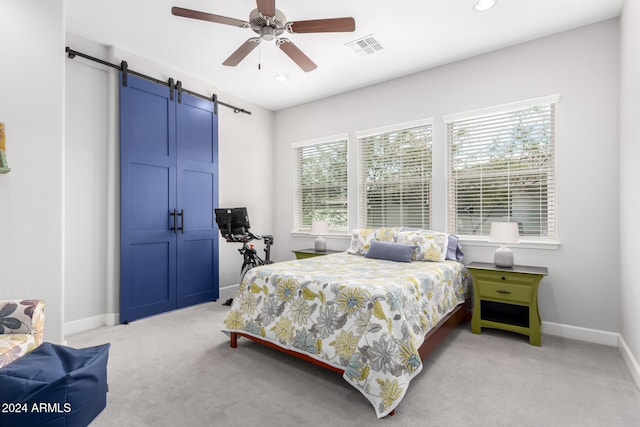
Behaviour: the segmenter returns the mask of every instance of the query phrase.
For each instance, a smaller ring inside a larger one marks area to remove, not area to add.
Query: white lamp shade
[[[519,244],[519,237],[518,224],[514,222],[492,222],[490,231],[489,242],[494,242],[502,244]]]
[[[329,231],[329,224],[327,221],[321,220],[315,220],[313,221],[312,222],[311,229],[310,233],[314,235],[323,235],[328,233]]]

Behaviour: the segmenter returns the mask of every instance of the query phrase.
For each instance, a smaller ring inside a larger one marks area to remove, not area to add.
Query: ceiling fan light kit
[[[492,8],[496,4],[496,0],[477,0],[474,5],[474,10],[480,12],[486,11]]]
[[[238,48],[222,63],[226,66],[236,66],[253,50],[263,41],[272,41],[303,70],[307,72],[314,70],[318,66],[290,40],[281,36],[285,31],[292,34],[303,33],[346,32],[355,32],[355,20],[351,17],[334,18],[288,22],[285,15],[275,8],[275,0],[256,0],[257,8],[250,12],[248,22],[233,18],[177,7],[172,8],[172,14],[176,16],[200,20],[244,28],[250,28],[259,36],[250,38]]]

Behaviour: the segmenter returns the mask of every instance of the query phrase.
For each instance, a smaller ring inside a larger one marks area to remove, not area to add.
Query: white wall
[[[0,120],[6,124],[7,155],[11,173],[0,176],[0,299],[22,299],[41,298],[47,301],[45,323],[45,340],[52,342],[63,342],[63,255],[64,251],[63,214],[64,204],[63,182],[64,160],[63,128],[64,94],[64,19],[62,0],[43,1],[33,0],[0,0],[1,21],[0,30]]]
[[[106,67],[93,62],[67,59],[65,63],[65,97],[66,101],[65,122],[65,240],[66,244],[65,263],[65,323],[90,318],[99,314],[100,318],[93,320],[100,325],[104,320],[104,313],[108,313],[107,294],[107,243],[108,205],[107,201],[109,138],[108,126],[109,108],[108,79],[113,78]],[[104,56],[107,49],[100,47],[89,52],[86,43],[80,46],[74,41],[73,48],[93,55]]]
[[[273,234],[274,226],[274,195],[278,190],[274,185],[274,113],[234,98],[222,94],[221,99],[228,103],[250,110],[252,115],[238,114],[227,108],[221,107],[219,120],[220,142],[219,153],[220,171],[220,207],[247,207],[252,231],[256,234]],[[234,243],[228,243],[220,237],[220,284],[221,288],[238,284],[240,277],[240,270],[243,260],[237,250],[241,245]],[[262,257],[264,247],[262,242],[254,241],[255,246]],[[221,298],[232,297],[237,288],[230,289],[231,295],[221,290]]]
[[[66,60],[67,66],[67,162],[66,205],[67,241],[65,334],[72,333],[116,322],[119,309],[119,176],[117,71],[80,57]],[[116,47],[108,47],[67,33],[67,45],[75,50],[114,63],[126,60],[130,68],[165,82],[171,77],[182,82],[184,88],[208,96],[216,92],[221,101],[249,110],[252,114],[235,113],[222,105],[219,109],[219,206],[248,206],[253,231],[271,230],[273,226],[273,113],[241,100],[232,98],[217,90],[212,83],[200,81],[170,66],[155,63],[135,54]],[[220,238],[220,288],[237,284],[242,260],[237,251],[238,245],[227,243]]]
[[[277,112],[275,132],[276,139],[275,204],[277,255],[279,259],[292,259],[291,249],[308,246],[313,239],[292,236],[293,190],[293,171],[292,143],[430,117],[434,118],[433,148],[434,162],[434,208],[433,229],[445,229],[445,187],[446,171],[445,130],[441,120],[442,115],[559,93],[561,100],[557,109],[557,134],[558,238],[562,245],[555,250],[516,248],[514,252],[518,264],[548,266],[550,274],[542,283],[539,294],[541,317],[551,328],[555,323],[618,333],[620,329],[619,301],[618,198],[618,20],[611,20],[482,55],[359,90]],[[495,247],[467,245],[465,261],[490,261]],[[343,239],[329,239],[329,248],[345,249],[350,241]],[[605,334],[605,341],[616,334]]]
[[[638,238],[640,234],[640,223],[637,216],[640,211],[640,193],[637,186],[638,178],[638,159],[640,159],[640,132],[638,125],[640,113],[640,4],[636,1],[626,1],[621,16],[620,32],[621,36],[620,111],[620,199],[621,203],[620,216],[621,296],[621,310],[622,320],[621,331],[622,339],[628,347],[630,353],[628,362],[632,368],[636,381],[640,387],[640,311],[637,306],[640,301],[640,283],[636,266],[640,253]]]

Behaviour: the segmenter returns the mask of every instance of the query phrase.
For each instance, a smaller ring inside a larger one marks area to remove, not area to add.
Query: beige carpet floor
[[[154,426],[510,426],[581,426],[640,426],[640,393],[618,349],[544,335],[542,348],[530,346],[526,337],[506,332],[487,330],[480,335],[471,334],[469,323],[463,325],[431,356],[421,374],[413,380],[394,416],[378,419],[369,401],[337,375],[241,338],[238,349],[230,349],[228,337],[219,330],[228,308],[218,301],[168,313],[119,326],[100,328],[67,337],[69,346],[78,348],[111,342],[108,370],[109,391],[107,408],[93,421],[92,426]]]

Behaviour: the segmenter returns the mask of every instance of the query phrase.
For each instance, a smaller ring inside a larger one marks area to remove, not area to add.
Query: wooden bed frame
[[[423,362],[430,356],[458,325],[464,321],[470,321],[471,317],[470,306],[470,301],[468,300],[464,303],[459,305],[451,312],[446,316],[433,328],[428,332],[422,345],[418,350],[421,358]],[[244,337],[250,340],[321,367],[340,374],[344,374],[344,370],[323,362],[301,353],[291,350],[283,348],[275,344],[250,335],[238,332],[230,332],[230,347],[237,348],[238,344],[237,342],[239,337]],[[394,415],[395,411],[394,409],[389,415]]]

